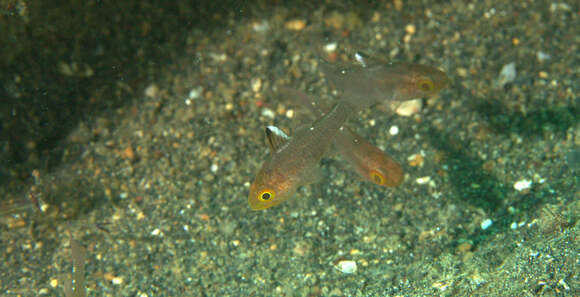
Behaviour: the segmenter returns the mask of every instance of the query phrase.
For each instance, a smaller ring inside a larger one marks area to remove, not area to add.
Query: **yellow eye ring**
[[[263,202],[271,201],[275,196],[275,192],[271,190],[267,189],[260,191],[257,196],[258,200],[259,200]]]
[[[375,184],[380,185],[385,185],[386,181],[386,179],[383,174],[382,174],[376,170],[372,170],[369,175],[370,175],[371,179]]]
[[[434,85],[432,81],[429,79],[423,79],[419,81],[418,84],[419,89],[425,92],[429,92],[433,90],[434,89]]]

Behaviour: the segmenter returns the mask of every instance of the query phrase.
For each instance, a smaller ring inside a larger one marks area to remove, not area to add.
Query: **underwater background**
[[[580,296],[580,181],[580,7],[577,1],[200,1],[48,1],[0,0],[0,279],[0,296],[553,296]],[[251,211],[247,201],[250,183],[268,155],[264,129],[268,124],[291,130],[300,121],[301,111],[277,96],[276,88],[290,85],[330,105],[338,99],[318,68],[321,55],[349,64],[357,51],[385,60],[427,64],[444,70],[452,82],[438,97],[415,101],[403,110],[380,104],[349,119],[348,126],[400,162],[405,172],[404,182],[396,188],[381,188],[358,177],[345,162],[331,154],[321,162],[322,174],[315,184],[301,188],[292,200],[265,211]]]

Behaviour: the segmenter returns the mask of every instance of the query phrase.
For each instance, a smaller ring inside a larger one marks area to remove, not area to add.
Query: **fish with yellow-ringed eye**
[[[325,114],[309,126],[299,130],[290,138],[278,128],[271,126],[265,129],[270,148],[270,156],[264,163],[250,186],[248,201],[251,208],[255,210],[266,209],[279,204],[292,197],[299,187],[311,183],[318,172],[320,159],[328,152],[348,117],[362,109],[383,101],[400,100],[432,96],[448,84],[448,79],[442,71],[429,66],[404,63],[391,63],[384,65],[376,65],[354,69],[336,71],[327,64],[321,63],[322,69],[327,79],[341,90],[341,99]],[[379,171],[367,171],[368,179],[378,184],[396,185],[402,181],[402,171],[396,162],[391,160],[394,165],[393,173],[399,168],[401,178],[389,181],[389,176]],[[375,148],[384,156],[383,152],[354,134],[344,138],[355,144],[366,143]],[[337,147],[348,145],[337,143]]]

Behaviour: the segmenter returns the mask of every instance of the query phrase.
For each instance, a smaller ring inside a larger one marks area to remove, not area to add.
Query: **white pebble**
[[[195,99],[199,98],[203,90],[203,89],[201,86],[190,90],[189,94],[188,95],[188,99]]]
[[[514,189],[518,191],[522,191],[530,188],[532,184],[532,182],[531,180],[523,179],[521,180],[520,180],[515,183],[514,184]]]
[[[113,277],[111,281],[112,283],[112,284],[116,285],[120,285],[124,282],[123,278],[119,277],[114,277],[114,279]]]
[[[395,110],[396,113],[401,116],[410,116],[418,112],[422,109],[423,103],[422,99],[413,99],[411,100],[405,101],[399,104],[398,105]]]
[[[251,83],[251,87],[254,92],[259,92],[261,90],[262,84],[262,80],[259,78],[254,78]]]
[[[416,182],[421,185],[429,183],[431,181],[431,177],[427,176],[425,177],[420,177],[416,179]]]
[[[264,108],[262,111],[262,116],[273,119],[275,116],[274,110],[273,112],[272,110],[268,108]]]
[[[483,230],[485,230],[490,227],[493,223],[494,222],[490,219],[486,219],[480,223],[482,224],[480,225]]]
[[[210,167],[210,169],[212,173],[216,173],[217,172],[219,168],[217,164],[212,164]]]
[[[550,59],[551,58],[550,54],[540,51],[538,51],[537,54],[537,59],[539,62],[543,62]]]
[[[150,84],[145,90],[145,96],[150,98],[154,98],[158,97],[159,93],[159,87],[155,84]]]
[[[162,231],[158,228],[154,229],[151,233],[152,236],[161,236],[163,235]]]
[[[346,274],[351,274],[356,272],[357,270],[357,265],[355,261],[349,260],[342,260],[337,263],[336,268],[342,272]]]
[[[517,75],[515,62],[513,62],[503,66],[501,70],[498,78],[496,82],[496,86],[502,88],[505,84],[513,82]]]
[[[331,43],[329,43],[324,46],[324,51],[326,51],[328,53],[333,52],[335,51],[337,47],[337,43],[335,42]]]
[[[391,126],[389,130],[389,133],[393,136],[398,134],[399,132],[399,128],[396,126]]]

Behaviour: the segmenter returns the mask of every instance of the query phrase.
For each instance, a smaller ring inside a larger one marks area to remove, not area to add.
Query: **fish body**
[[[333,142],[335,135],[352,112],[353,107],[345,101],[340,101],[329,112],[309,127],[301,129],[291,138],[287,138],[278,131],[268,127],[267,132],[271,147],[271,157],[265,162],[252,183],[248,200],[250,207],[255,210],[265,209],[277,205],[291,197],[296,191],[298,187],[309,184],[315,180],[319,169],[319,162],[329,149]],[[287,141],[276,140],[284,137]]]
[[[343,128],[335,139],[335,150],[353,167],[356,172],[364,178],[380,186],[391,187],[395,187],[401,184],[404,178],[404,172],[400,164],[393,160],[390,156],[374,145],[359,135],[347,128]]]
[[[342,158],[346,160],[357,173],[364,178],[380,186],[395,187],[401,184],[404,177],[404,173],[402,167],[387,154],[359,135],[350,129],[343,126],[339,130],[335,138],[333,148]],[[324,115],[323,109],[312,97],[294,89],[282,88],[281,91],[288,97],[308,108],[310,112],[318,116]]]
[[[359,66],[355,66],[335,68],[325,62],[321,62],[321,68],[327,79],[338,89],[342,92],[341,96],[345,97],[359,105],[367,107],[371,105],[388,101],[402,101],[417,98],[431,97],[449,84],[449,81],[445,73],[436,68],[425,65],[400,62],[383,64],[372,64],[365,67]]]

